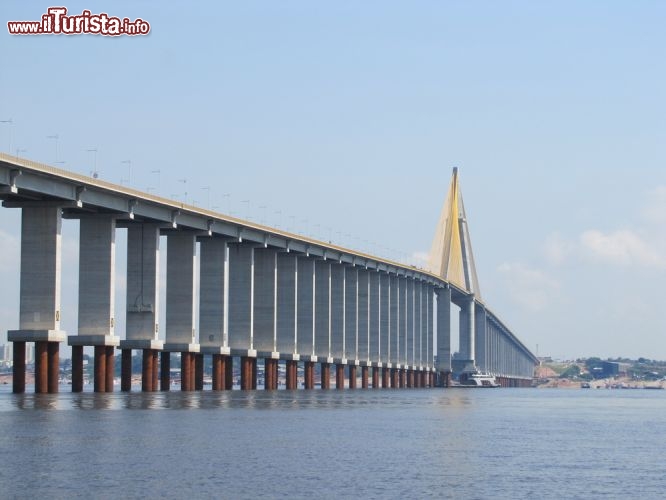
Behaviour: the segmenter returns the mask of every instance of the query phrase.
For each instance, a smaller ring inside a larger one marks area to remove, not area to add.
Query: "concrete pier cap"
[[[67,338],[66,332],[61,330],[9,330],[7,334],[9,342],[64,342]]]

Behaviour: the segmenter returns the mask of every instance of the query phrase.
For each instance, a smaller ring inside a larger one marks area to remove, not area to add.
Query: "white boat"
[[[501,386],[496,381],[495,377],[487,373],[483,373],[477,369],[475,370],[461,373],[458,387],[473,388],[497,388]]]

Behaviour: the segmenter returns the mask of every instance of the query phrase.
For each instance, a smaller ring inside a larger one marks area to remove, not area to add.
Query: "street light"
[[[87,149],[86,152],[91,152],[94,154],[93,165],[93,169],[91,172],[91,176],[96,179],[99,177],[96,164],[97,152],[97,147],[93,148]]]
[[[21,153],[24,153],[28,151],[27,149],[19,148],[17,148],[16,151],[16,155],[17,157],[20,156]]]

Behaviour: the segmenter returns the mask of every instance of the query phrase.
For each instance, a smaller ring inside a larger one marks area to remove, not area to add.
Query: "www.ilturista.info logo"
[[[147,35],[150,31],[150,23],[139,18],[132,21],[128,18],[118,18],[105,13],[93,14],[89,10],[85,10],[79,15],[67,15],[67,7],[49,7],[46,13],[42,15],[40,21],[7,21],[8,32],[13,35],[31,35],[64,34],[68,35],[83,34],[90,34],[107,36],[136,35]]]

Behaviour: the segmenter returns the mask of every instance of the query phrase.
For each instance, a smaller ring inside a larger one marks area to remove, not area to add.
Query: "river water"
[[[0,453],[0,498],[337,498],[341,497],[396,498],[514,499],[519,498],[664,498],[666,494],[666,391],[522,389],[476,390],[455,389],[241,392],[95,394],[15,395],[0,390]]]

